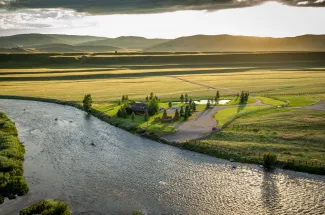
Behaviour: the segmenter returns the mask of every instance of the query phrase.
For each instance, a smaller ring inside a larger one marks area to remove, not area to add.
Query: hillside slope
[[[235,36],[227,35],[216,35],[212,36],[206,35],[198,35],[194,36],[184,37],[179,38],[145,49],[145,51],[164,52],[198,52],[202,51],[209,52],[231,52],[254,51],[325,51],[325,35],[306,35],[295,37],[280,38],[262,37]]]

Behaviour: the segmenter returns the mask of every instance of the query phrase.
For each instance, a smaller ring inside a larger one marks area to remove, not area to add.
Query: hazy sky
[[[130,35],[137,36],[142,36],[150,38],[173,38],[184,36],[199,34],[223,34],[278,37],[293,36],[305,34],[325,34],[325,7],[301,7],[284,5],[277,2],[268,2],[254,6],[219,10],[215,11],[197,10],[191,10],[150,14],[126,14],[104,15],[91,15],[87,13],[77,12],[71,9],[60,9],[56,8],[46,9],[23,9],[11,11],[0,9],[0,36],[22,33],[48,33],[86,35],[90,35],[110,37],[114,37]],[[316,0],[323,3],[325,0]]]

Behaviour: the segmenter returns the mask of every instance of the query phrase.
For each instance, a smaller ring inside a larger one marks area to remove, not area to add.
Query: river
[[[68,203],[74,214],[101,215],[130,214],[133,209],[141,209],[147,214],[181,215],[220,214],[226,215],[235,214],[245,215],[258,214],[325,214],[325,177],[316,175],[282,170],[276,170],[271,173],[263,171],[259,166],[236,163],[237,169],[233,170],[229,161],[208,156],[162,144],[136,136],[101,121],[79,110],[72,107],[40,102],[16,100],[0,100],[0,111],[6,113],[16,124],[19,134],[19,138],[26,148],[24,167],[24,174],[31,189],[28,194],[15,200],[6,200],[4,204],[0,206],[0,215],[13,215],[18,214],[19,210],[38,200],[51,198],[60,199]]]

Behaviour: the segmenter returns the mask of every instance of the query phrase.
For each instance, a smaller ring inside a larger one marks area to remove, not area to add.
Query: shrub
[[[272,168],[276,165],[277,161],[277,155],[273,153],[269,152],[265,153],[264,152],[263,157],[264,167],[267,168]]]
[[[49,199],[51,200],[44,200],[37,202],[26,208],[20,211],[19,215],[31,215],[35,214],[46,215],[71,215],[71,212],[67,204],[61,201],[56,201]]]
[[[133,212],[132,210],[132,215],[143,215],[143,212],[140,210],[134,210]]]
[[[83,102],[83,107],[85,111],[89,112],[90,109],[92,105],[92,98],[90,94],[86,94],[88,95],[85,95]]]

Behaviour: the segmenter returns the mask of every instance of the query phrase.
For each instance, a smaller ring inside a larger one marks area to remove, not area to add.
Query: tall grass
[[[20,143],[17,136],[17,131],[14,124],[4,113],[0,112],[0,204],[2,204],[4,200],[4,197],[13,198],[17,195],[20,196],[26,194],[28,191],[28,186],[23,176],[23,164],[25,149]]]

